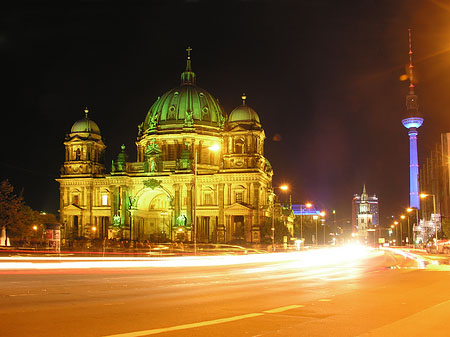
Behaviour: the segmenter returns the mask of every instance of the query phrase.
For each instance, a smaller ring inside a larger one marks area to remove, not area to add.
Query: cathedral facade
[[[264,156],[264,145],[265,135],[258,114],[246,104],[246,96],[242,95],[242,103],[228,115],[214,96],[196,85],[196,74],[192,71],[189,48],[186,69],[182,74],[180,86],[166,92],[150,108],[143,122],[138,127],[136,161],[129,161],[124,145],[108,173],[104,160],[106,146],[103,142],[99,126],[89,118],[87,109],[84,117],[73,125],[65,141],[65,160],[61,170],[61,176],[57,180],[60,184],[60,219],[64,226],[64,235],[68,240],[82,237],[97,238],[122,238],[132,240],[167,241],[179,240],[205,242],[235,242],[260,243],[263,224],[271,217],[274,197],[272,185],[273,170],[269,162]]]

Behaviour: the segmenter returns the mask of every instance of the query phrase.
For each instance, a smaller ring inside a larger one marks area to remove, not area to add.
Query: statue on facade
[[[156,128],[158,121],[159,114],[157,111],[151,118],[149,125],[149,127],[151,130]]]
[[[190,110],[186,111],[185,122],[184,121],[185,126],[190,127],[192,127],[194,123],[193,116],[193,111],[188,111]]]

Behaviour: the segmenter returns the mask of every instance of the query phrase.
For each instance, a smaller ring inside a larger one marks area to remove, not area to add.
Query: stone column
[[[89,225],[92,226],[93,224],[93,213],[92,215],[93,197],[92,192],[93,186],[88,186],[86,189],[86,196],[87,198],[86,203],[86,207],[88,214],[89,220]]]
[[[261,239],[261,235],[260,212],[260,204],[259,195],[260,183],[256,182],[252,184],[253,197],[252,204],[254,209],[253,212],[251,240],[252,243],[260,243]]]
[[[192,183],[188,183],[186,184],[187,190],[187,205],[186,203],[187,212],[186,210],[187,224],[188,226],[192,226],[193,225],[192,221],[193,217],[193,185]],[[193,230],[193,229],[194,228],[190,229]]]
[[[174,208],[172,224],[177,224],[177,219],[179,215],[180,217],[180,212],[181,206],[180,208],[181,203],[180,190],[180,185],[178,184],[173,184],[173,188],[175,192],[174,197],[173,206]]]
[[[115,215],[116,211],[117,204],[116,203],[116,199],[115,190],[116,190],[115,186],[110,186],[109,189],[109,194],[110,212],[110,223],[113,223],[113,216]]]
[[[64,219],[64,201],[65,191],[66,189],[60,185],[60,204],[59,209],[60,211],[59,215],[59,219],[60,223],[63,223]]]
[[[220,244],[220,242],[225,242],[226,238],[225,237],[225,226],[224,205],[224,197],[225,199],[224,192],[224,184],[219,182],[218,187],[218,191],[217,202],[219,211],[218,213],[217,234],[217,240]]]
[[[129,231],[128,234],[129,235],[125,234],[125,239],[130,239],[131,229],[130,219],[126,205],[127,205],[127,191],[126,186],[122,185],[120,188],[121,193],[120,197],[122,202],[121,207],[121,216],[123,220],[122,220],[125,227],[126,229],[128,226]]]

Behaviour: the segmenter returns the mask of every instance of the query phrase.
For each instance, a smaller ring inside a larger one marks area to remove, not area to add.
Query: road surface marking
[[[324,302],[329,302],[333,300],[329,299],[320,299],[317,301]]]
[[[263,311],[263,313],[277,313],[293,309],[297,308],[304,307],[304,305],[289,305],[291,306],[282,307],[269,310]]]
[[[105,337],[136,337],[157,334],[165,332],[181,330],[212,325],[234,321],[249,318],[265,315],[262,313],[251,313],[248,314],[219,319],[201,322],[187,324],[175,326],[164,328],[153,329],[127,333],[111,335]]]
[[[150,335],[173,331],[189,329],[213,325],[235,321],[250,318],[261,316],[265,314],[277,313],[293,309],[304,307],[304,305],[292,305],[268,310],[258,313],[253,313],[241,315],[218,319],[200,322],[186,324],[169,327],[138,331],[133,332],[110,335],[103,337],[137,337]]]

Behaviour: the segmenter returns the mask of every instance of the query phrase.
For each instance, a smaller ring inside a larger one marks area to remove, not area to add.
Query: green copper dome
[[[188,57],[186,69],[181,75],[181,85],[167,92],[159,98],[150,108],[141,129],[141,132],[151,132],[159,130],[167,130],[185,128],[192,128],[196,129],[199,127],[209,129],[223,129],[226,115],[218,100],[207,91],[195,85],[196,76],[191,67],[190,55]]]
[[[84,111],[86,116],[82,119],[81,119],[74,123],[71,129],[71,133],[87,133],[101,135],[100,129],[96,123],[92,120],[88,118],[88,110],[87,107]]]
[[[246,97],[244,93],[242,96],[243,103],[239,106],[234,109],[230,114],[228,120],[229,123],[252,122],[255,123],[260,124],[260,120],[258,115],[255,110],[245,104]]]

